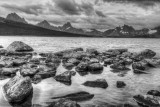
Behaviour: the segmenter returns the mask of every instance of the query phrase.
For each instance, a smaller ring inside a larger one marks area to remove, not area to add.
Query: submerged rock
[[[8,100],[9,102],[13,103],[17,103],[21,102],[27,97],[28,97],[33,90],[32,84],[31,83],[31,79],[28,77],[23,77],[20,75],[15,76],[14,78],[10,79],[10,81],[6,83],[3,87],[3,91],[5,95],[5,96]]]
[[[91,94],[87,92],[81,91],[83,92],[78,92],[70,94],[64,96],[58,97],[54,97],[51,99],[56,99],[63,98],[68,99],[74,101],[86,101],[92,99],[94,96],[94,94]]]
[[[117,82],[116,84],[117,88],[122,88],[126,86],[126,84],[122,81],[117,81]]]
[[[70,99],[60,99],[58,100],[53,102],[47,107],[80,107],[80,106],[77,102],[69,100]]]
[[[139,105],[143,107],[160,107],[160,105],[158,101],[154,98],[148,97],[150,96],[145,97],[141,95],[137,95],[133,97],[134,99],[138,104]]]
[[[94,81],[87,81],[84,83],[82,84],[86,86],[93,87],[104,88],[104,89],[108,87],[108,84],[106,80],[104,79],[98,79]]]
[[[7,47],[8,52],[9,51],[13,51],[20,52],[28,52],[33,51],[33,48],[26,44],[20,41],[16,41],[12,43]]]

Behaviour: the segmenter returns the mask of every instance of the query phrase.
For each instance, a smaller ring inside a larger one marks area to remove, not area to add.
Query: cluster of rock
[[[132,65],[133,71],[136,74],[147,73],[147,69],[160,65],[160,59],[153,57],[157,54],[154,51],[147,49],[139,53],[134,53],[128,52],[128,49],[110,49],[104,52],[100,52],[95,49],[86,49],[86,52],[81,48],[66,50],[54,53],[35,53],[33,48],[24,43],[19,41],[15,41],[5,49],[1,49],[0,52],[1,57],[0,64],[0,79],[2,80],[7,78],[11,78],[10,81],[3,86],[3,90],[7,99],[11,103],[17,103],[21,102],[30,95],[33,91],[32,83],[36,84],[40,82],[44,79],[52,77],[57,81],[62,83],[66,85],[71,85],[72,83],[71,78],[77,73],[83,76],[89,74],[89,73],[94,74],[98,74],[102,73],[104,67],[108,66],[117,72],[127,71],[132,70],[127,66]],[[85,92],[79,92],[57,98],[59,99],[48,107],[79,107],[76,101],[87,99],[92,99],[95,95]],[[105,89],[109,86],[107,82],[104,78],[100,78],[93,81],[87,81],[81,85],[89,87],[95,87]],[[56,75],[57,69],[61,62],[68,71],[61,74]],[[122,81],[116,81],[117,88],[124,88],[127,84]],[[75,71],[71,70],[75,67]]]

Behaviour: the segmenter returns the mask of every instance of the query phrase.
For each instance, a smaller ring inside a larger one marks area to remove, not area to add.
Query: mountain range
[[[119,38],[123,37],[128,38],[136,38],[140,37],[145,38],[150,37],[148,38],[160,37],[160,26],[152,29],[145,28],[140,30],[135,30],[132,26],[126,25],[117,27],[113,29],[107,29],[106,31],[102,32],[98,30],[94,29],[89,29],[91,30],[87,31],[83,29],[73,27],[71,23],[69,22],[68,22],[61,26],[55,26],[51,25],[48,21],[45,20],[36,24],[36,25],[29,24],[26,20],[15,13],[10,13],[12,14],[8,14],[6,18],[4,18],[0,17],[0,35],[30,35],[45,36],[63,36],[86,37],[112,37]]]

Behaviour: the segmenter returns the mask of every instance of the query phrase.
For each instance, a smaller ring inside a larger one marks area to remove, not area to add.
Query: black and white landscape
[[[0,107],[160,107],[160,44],[159,40],[160,36],[160,0],[0,0],[0,73]]]

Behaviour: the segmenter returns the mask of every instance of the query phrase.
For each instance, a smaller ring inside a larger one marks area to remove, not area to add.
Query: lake
[[[150,69],[149,74],[144,74],[138,75],[134,74],[132,70],[127,72],[123,77],[119,76],[119,73],[115,73],[110,71],[112,70],[108,67],[104,67],[103,73],[94,75],[95,74],[91,74],[84,76],[80,76],[77,72],[76,76],[72,76],[72,84],[71,86],[67,86],[59,82],[56,82],[53,78],[49,78],[44,80],[40,83],[36,85],[33,85],[34,89],[32,101],[32,104],[38,104],[45,105],[45,102],[52,101],[51,99],[52,97],[56,97],[67,94],[80,91],[86,91],[90,93],[95,95],[93,99],[88,101],[82,102],[77,102],[83,107],[87,107],[86,105],[90,104],[97,105],[101,105],[101,107],[107,107],[104,105],[109,104],[116,105],[120,104],[129,103],[136,105],[136,102],[132,99],[133,95],[140,94],[145,94],[148,92],[147,91],[155,89],[160,90],[160,68],[156,68]],[[0,45],[4,46],[5,49],[11,42],[16,41],[22,41],[34,48],[36,52],[56,52],[62,50],[74,48],[79,47],[86,48],[90,47],[95,48],[101,51],[113,48],[128,48],[130,52],[131,51],[136,51],[134,52],[140,51],[144,49],[150,49],[154,51],[159,55],[160,53],[160,39],[128,38],[90,38],[62,37],[25,37],[15,36],[17,37],[9,36],[0,36]],[[86,87],[81,84],[88,80],[92,80],[101,79],[101,78],[106,79],[107,83],[108,83],[109,87],[105,89]],[[0,92],[0,107],[11,107],[8,103],[4,98],[2,94],[2,92]],[[120,89],[116,88],[116,81],[124,81],[128,85],[124,88]],[[62,65],[60,65],[57,70],[57,74],[59,74],[66,71],[67,70],[62,67]],[[0,82],[0,88],[6,83],[9,79],[1,81]]]

